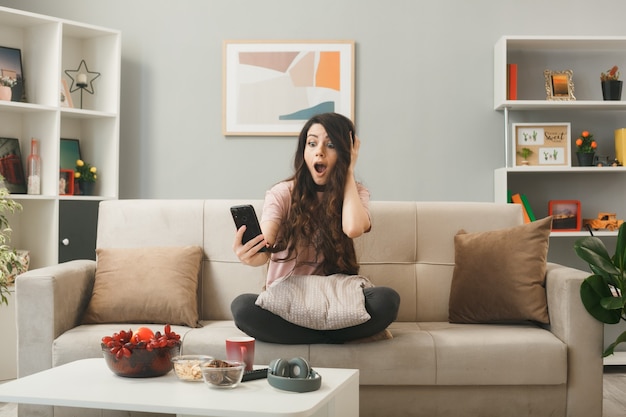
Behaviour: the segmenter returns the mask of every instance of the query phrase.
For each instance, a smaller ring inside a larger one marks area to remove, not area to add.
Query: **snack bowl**
[[[207,362],[203,362],[201,366],[202,374],[204,381],[212,388],[234,388],[240,383],[244,373],[245,363],[239,361],[223,360],[214,359]]]
[[[101,343],[104,359],[112,372],[119,376],[125,377],[140,378],[154,377],[164,375],[171,371],[173,366],[171,358],[179,354],[180,348],[178,345],[170,347],[155,348],[151,350],[145,349],[133,349],[129,356],[119,356],[111,352],[110,348]]]
[[[190,381],[194,382],[203,381],[202,371],[201,368],[202,364],[211,361],[213,357],[206,355],[180,355],[174,357],[171,359],[176,376],[182,381]]]

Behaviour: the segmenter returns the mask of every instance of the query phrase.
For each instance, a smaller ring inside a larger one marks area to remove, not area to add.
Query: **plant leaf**
[[[582,282],[580,289],[580,293],[582,302],[587,311],[598,321],[609,324],[615,324],[619,322],[621,317],[620,314],[621,310],[605,309],[601,304],[601,300],[607,298],[613,298],[611,293],[603,277],[599,275],[591,275]]]
[[[603,242],[597,237],[588,236],[577,240],[574,245],[574,249],[579,257],[588,263],[593,268],[595,266],[606,273],[614,275],[621,274],[621,270],[620,272],[613,263]]]
[[[621,343],[626,342],[626,331],[619,335],[615,341],[606,348],[603,354],[603,357],[606,357],[612,355],[616,346]]]
[[[624,303],[625,301],[622,297],[618,297],[612,296],[611,297],[607,297],[603,298],[600,300],[600,304],[604,309],[611,310],[620,310],[624,307]]]

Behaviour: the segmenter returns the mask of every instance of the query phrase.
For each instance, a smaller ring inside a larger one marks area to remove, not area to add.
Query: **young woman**
[[[242,245],[242,241],[245,225],[236,232],[233,248],[240,261],[250,266],[261,266],[269,261],[266,288],[279,278],[294,275],[309,275],[358,274],[359,268],[352,239],[370,231],[369,191],[355,180],[354,172],[360,146],[354,125],[347,117],[334,113],[325,113],[313,117],[304,126],[299,136],[294,162],[295,173],[291,178],[275,185],[266,194],[261,221],[262,234]],[[400,300],[398,293],[387,287],[364,288],[366,309],[372,318],[363,324],[336,330],[314,330],[291,323],[255,304],[258,294],[242,294],[233,301],[231,308],[236,325],[247,334],[261,341],[286,344],[341,343],[385,334],[387,326],[396,318]],[[263,247],[268,248],[267,252],[258,252]]]

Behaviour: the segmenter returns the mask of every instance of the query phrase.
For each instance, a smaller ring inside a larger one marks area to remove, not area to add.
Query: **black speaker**
[[[289,360],[283,359],[274,359],[269,363],[267,378],[270,385],[278,389],[295,392],[308,392],[318,390],[321,386],[321,376],[317,372],[313,370],[305,359],[301,357],[297,357]]]

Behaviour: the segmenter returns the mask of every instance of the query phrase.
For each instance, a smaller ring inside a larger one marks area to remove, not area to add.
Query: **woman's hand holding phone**
[[[233,246],[234,251],[242,263],[249,265],[257,266],[262,265],[268,261],[269,257],[265,252],[267,244],[263,235],[253,206],[249,205],[232,206],[230,210],[237,229]]]
[[[239,260],[246,265],[257,266],[265,264],[269,258],[268,252],[264,251],[266,247],[266,242],[262,233],[256,236],[244,244],[242,241],[247,226],[243,225],[236,232],[233,245],[233,249]]]

